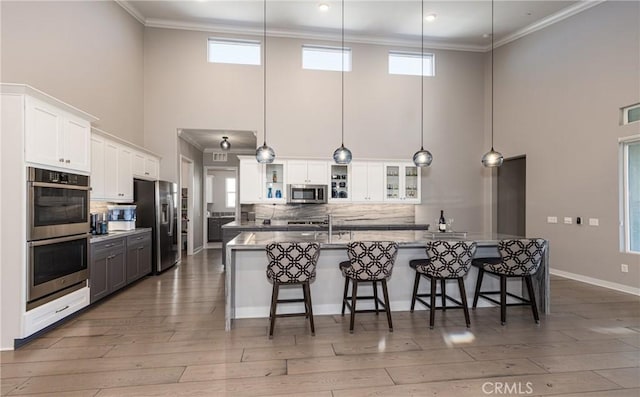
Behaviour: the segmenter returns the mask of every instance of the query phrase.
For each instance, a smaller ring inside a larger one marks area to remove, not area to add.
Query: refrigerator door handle
[[[169,236],[173,236],[174,218],[174,205],[173,200],[171,194],[167,194],[167,198],[169,210],[169,229],[168,234]]]

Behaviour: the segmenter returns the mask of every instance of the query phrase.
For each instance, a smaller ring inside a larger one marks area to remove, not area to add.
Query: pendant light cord
[[[421,5],[421,40],[421,120],[420,124],[421,130],[421,151],[424,150],[423,144],[424,138],[424,0],[422,0]]]
[[[494,151],[494,0],[492,0],[491,5],[491,21],[492,19],[491,28],[491,146],[491,151]]]
[[[264,20],[263,23],[264,30],[263,35],[263,59],[264,57],[263,64],[263,93],[264,97],[263,102],[263,119],[264,123],[263,130],[263,135],[264,141],[263,146],[266,146],[266,123],[267,125],[266,118],[266,78],[267,74],[266,67],[266,54],[267,56],[266,47],[267,36],[266,25],[267,27],[266,18],[266,0],[264,0],[263,11]]]
[[[344,147],[344,71],[345,67],[344,62],[345,55],[344,36],[344,0],[342,0],[342,10],[341,14],[342,22],[341,32],[342,38],[342,44],[341,51],[342,55],[341,82],[341,146]]]

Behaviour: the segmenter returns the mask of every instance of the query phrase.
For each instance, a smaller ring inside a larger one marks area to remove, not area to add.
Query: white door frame
[[[179,189],[180,205],[180,214],[182,214],[182,188],[187,188],[188,193],[187,208],[187,255],[194,255],[194,231],[193,226],[194,194],[194,163],[192,159],[183,155],[180,155]],[[180,217],[180,229],[179,250],[181,256],[182,248],[182,216]],[[188,181],[183,181],[183,166],[187,165]]]

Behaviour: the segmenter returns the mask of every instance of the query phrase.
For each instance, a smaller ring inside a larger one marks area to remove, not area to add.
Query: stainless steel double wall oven
[[[85,286],[88,275],[88,259],[90,222],[89,218],[90,204],[90,185],[88,176],[36,168],[28,168],[27,192],[28,202],[27,210],[28,284],[27,310],[35,307]]]

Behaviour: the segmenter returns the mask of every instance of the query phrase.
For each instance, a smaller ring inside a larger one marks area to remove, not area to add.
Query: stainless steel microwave
[[[326,185],[292,184],[287,185],[288,189],[287,202],[290,203],[315,204],[327,203],[327,194],[328,186]]]

